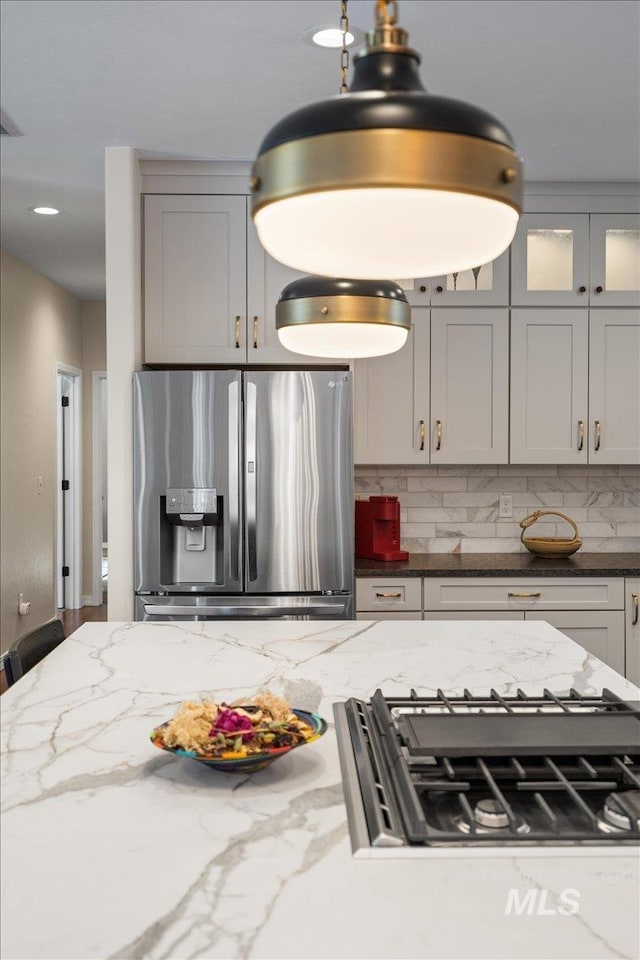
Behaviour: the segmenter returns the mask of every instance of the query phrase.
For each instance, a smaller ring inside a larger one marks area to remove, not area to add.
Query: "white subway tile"
[[[527,490],[527,476],[506,478],[500,476],[495,478],[482,478],[470,477],[468,481],[468,489],[471,491],[495,491],[499,493],[521,491]],[[554,480],[551,477],[550,483]]]
[[[435,532],[436,536],[441,536],[446,538],[457,537],[465,537],[477,538],[495,536],[496,532],[496,526],[492,523],[470,523],[448,524],[437,524]]]
[[[420,508],[412,507],[408,509],[408,521],[413,522],[458,522],[467,520],[467,512],[465,508],[450,508],[434,507]]]
[[[617,476],[619,467],[610,465],[598,466],[583,464],[572,464],[570,465],[561,465],[557,468],[559,476]]]
[[[490,477],[497,475],[498,469],[496,465],[485,465],[481,466],[475,465],[471,466],[449,465],[438,465],[437,470],[438,476],[463,477],[479,476]]]
[[[637,522],[620,522],[616,524],[616,533],[618,537],[625,538],[632,538],[636,537],[640,538],[640,523],[636,521]]]
[[[510,477],[551,476],[557,476],[559,468],[555,465],[524,465],[502,465],[498,466],[498,476]]]
[[[401,529],[401,534],[403,537],[414,538],[431,538],[436,536],[436,528],[434,523],[422,523],[406,522]]]
[[[429,491],[463,491],[467,489],[467,479],[463,478],[431,477],[427,478],[423,477],[408,477],[408,492]]]
[[[640,537],[610,537],[608,538],[591,538],[583,540],[583,552],[630,552],[634,553],[640,551]]]
[[[498,501],[498,493],[491,491],[485,493],[469,492],[462,493],[458,492],[449,493],[445,492],[443,496],[443,503],[445,507],[450,506],[466,506],[470,507],[479,506],[495,506],[497,509]]]
[[[539,478],[533,477],[528,479],[528,490],[536,492],[573,492],[586,490],[588,481],[586,476],[580,477],[575,476],[570,478],[565,477],[549,478]],[[611,477],[613,478],[601,478],[604,484],[619,478]]]
[[[589,477],[587,480],[587,489],[595,491],[624,491],[633,492],[638,490],[638,483],[635,477],[629,476],[618,476],[616,477]]]
[[[462,553],[518,553],[524,551],[519,539],[508,539],[492,538],[490,539],[466,539],[461,541]]]
[[[621,492],[615,492],[611,491],[603,492],[588,491],[575,493],[571,492],[564,493],[564,505],[568,508],[576,506],[598,507],[613,506],[622,506],[624,494]]]

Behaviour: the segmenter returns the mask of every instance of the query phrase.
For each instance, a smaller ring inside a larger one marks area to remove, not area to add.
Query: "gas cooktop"
[[[463,696],[448,696],[439,690],[435,697],[421,697],[414,691],[406,698],[386,698],[379,689],[368,702],[352,699],[334,707],[342,773],[354,854],[367,855],[405,851],[411,856],[444,849],[469,853],[470,846],[486,852],[508,851],[513,856],[515,847],[526,848],[526,852],[594,852],[623,852],[640,843],[640,704],[623,700],[605,689],[600,696],[583,696],[574,690],[560,697],[545,689],[541,697],[526,696],[520,689],[515,697],[504,697],[492,689],[487,696],[476,696],[465,690]]]

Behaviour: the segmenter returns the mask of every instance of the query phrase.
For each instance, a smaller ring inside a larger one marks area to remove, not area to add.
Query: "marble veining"
[[[248,622],[84,625],[2,697],[3,959],[10,960],[237,958],[636,957],[639,948],[637,924],[638,856],[518,857],[449,859],[361,861],[351,857],[333,725],[332,704],[351,695],[369,696],[378,685],[387,693],[450,691],[540,693],[545,686],[560,694],[573,686],[587,694],[607,687],[625,696],[640,695],[634,687],[557,630],[541,622]],[[194,697],[241,698],[267,686],[300,707],[321,713],[332,725],[324,737],[252,775],[229,775],[156,751],[147,737],[155,724],[171,716],[181,700]],[[546,891],[552,914],[505,917],[509,889]],[[574,917],[555,911],[567,887],[580,891],[580,910]]]

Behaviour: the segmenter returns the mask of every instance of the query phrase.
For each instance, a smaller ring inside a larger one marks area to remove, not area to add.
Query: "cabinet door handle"
[[[238,349],[240,348],[240,329],[241,317],[238,315],[236,315],[235,320],[235,348]]]
[[[633,606],[633,611],[632,626],[637,625],[639,620],[639,598],[638,594],[634,592],[631,596],[632,596]]]
[[[599,420],[595,420],[595,433],[594,448],[596,452],[599,451],[601,443],[601,425]]]
[[[258,316],[253,316],[253,348],[256,349],[258,348]]]
[[[578,424],[578,443],[577,448],[578,452],[582,452],[584,445],[584,421],[579,419]]]
[[[436,422],[436,433],[437,437],[435,450],[438,451],[441,449],[442,437],[442,422],[438,419]]]
[[[419,450],[424,452],[425,442],[425,421],[421,419],[419,422],[420,430],[420,443]]]
[[[594,292],[597,294],[601,294],[603,291],[603,286],[599,285],[594,288]]]
[[[400,599],[402,596],[401,592],[395,593],[384,593],[376,592],[376,598],[393,599]]]
[[[582,285],[578,287],[577,291],[579,294],[583,294],[586,293],[587,287],[583,285]]]
[[[510,598],[524,599],[535,598],[541,598],[541,592],[513,592],[509,591],[507,595],[509,599]]]

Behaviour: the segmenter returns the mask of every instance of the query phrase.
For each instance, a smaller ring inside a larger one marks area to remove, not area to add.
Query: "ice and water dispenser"
[[[215,488],[170,488],[160,500],[161,550],[161,579],[163,584],[175,586],[198,583],[215,583],[217,579],[217,570],[222,568],[223,558],[222,527],[222,498],[218,496]]]

